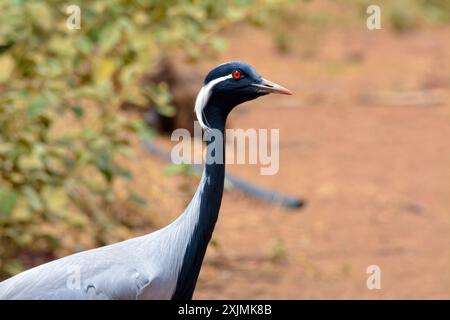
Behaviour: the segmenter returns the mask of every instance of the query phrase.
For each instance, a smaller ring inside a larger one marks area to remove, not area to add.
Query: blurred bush
[[[143,88],[140,84],[141,75],[152,71],[169,52],[180,52],[183,58],[193,61],[225,47],[224,41],[215,35],[229,25],[245,21],[260,25],[270,18],[270,12],[286,1],[262,0],[219,0],[87,1],[81,0],[72,2],[52,0],[40,1],[2,0],[0,7],[0,278],[22,271],[24,265],[39,263],[54,257],[88,247],[119,240],[128,236],[123,230],[131,227],[119,220],[111,208],[114,199],[113,182],[119,178],[132,179],[131,174],[117,163],[117,157],[130,151],[128,137],[132,134],[147,136],[151,133],[142,122],[126,118],[118,110],[119,103],[126,101],[143,105],[151,99],[161,112],[170,113],[170,93],[164,85],[153,88]],[[69,30],[66,25],[67,5],[77,4],[81,9],[81,29]],[[128,198],[143,205],[142,199],[132,194]],[[36,255],[42,260],[32,260]]]

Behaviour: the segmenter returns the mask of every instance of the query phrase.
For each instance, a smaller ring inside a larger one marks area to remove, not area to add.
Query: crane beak
[[[292,92],[286,88],[280,85],[263,78],[262,77],[262,81],[259,83],[251,84],[259,89],[258,90],[258,91],[266,93],[271,93],[287,95],[292,95]]]

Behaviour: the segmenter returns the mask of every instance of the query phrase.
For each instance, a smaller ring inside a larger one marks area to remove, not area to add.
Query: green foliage
[[[390,8],[389,13],[389,21],[394,29],[394,30],[402,32],[413,28],[419,25],[420,20],[419,18],[419,14],[418,12],[422,9],[417,6],[412,6],[410,2],[408,5],[407,1],[401,1],[396,3]],[[409,8],[406,11],[405,8]]]
[[[196,176],[196,172],[191,165],[187,164],[174,164],[172,163],[165,166],[164,171],[165,174],[170,176],[173,175]]]
[[[158,84],[154,86],[149,87],[146,91],[147,96],[149,100],[153,101],[154,104],[158,113],[164,116],[169,117],[174,116],[177,110],[171,105],[171,101],[172,97],[167,84],[163,82]]]
[[[17,195],[14,191],[6,189],[0,189],[0,214],[4,216],[8,216],[9,217],[13,211],[16,204],[17,199]]]
[[[114,182],[118,179],[132,179],[130,172],[120,166],[117,160],[119,155],[129,153],[129,137],[135,134],[148,138],[151,134],[142,122],[130,119],[121,114],[118,107],[124,101],[143,104],[153,101],[159,112],[169,115],[173,114],[170,92],[164,84],[150,88],[143,88],[140,81],[143,74],[150,73],[167,54],[177,52],[182,57],[191,61],[225,48],[225,42],[216,34],[228,26],[244,21],[260,24],[270,11],[285,1],[215,0],[172,0],[136,1],[120,0],[102,1],[80,0],[68,3],[60,0],[33,1],[17,0],[2,0],[0,6],[0,278],[21,271],[24,260],[33,253],[44,253],[48,258],[71,252],[83,246],[94,246],[118,240],[129,235],[123,232],[124,224],[114,213]],[[81,29],[68,30],[66,9],[69,4],[81,7]],[[146,206],[145,200],[130,194],[128,200]]]

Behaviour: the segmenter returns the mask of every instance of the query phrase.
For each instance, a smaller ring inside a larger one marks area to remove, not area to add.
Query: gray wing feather
[[[170,299],[175,289],[187,244],[195,224],[195,215],[189,214],[181,216],[170,225],[151,234],[95,249],[82,252],[53,261],[28,270],[0,283],[0,299]],[[194,204],[188,213],[198,208],[198,196],[193,199]],[[80,280],[78,284],[74,280],[78,271]],[[193,228],[186,228],[187,224]]]
[[[151,275],[146,272],[138,271],[132,255],[128,251],[128,256],[123,260],[122,247],[115,245],[92,250],[73,255],[38,266],[0,283],[0,299],[138,299],[143,289],[148,287],[151,282]]]

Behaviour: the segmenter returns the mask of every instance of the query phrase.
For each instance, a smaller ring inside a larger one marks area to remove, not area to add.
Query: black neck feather
[[[201,202],[199,208],[199,217],[192,236],[188,244],[174,294],[171,299],[180,300],[187,300],[191,299],[193,294],[207,247],[212,235],[218,216],[222,198],[224,186],[225,170],[225,148],[224,133],[225,123],[228,112],[222,112],[217,110],[227,110],[216,105],[212,108],[207,107],[208,112],[205,112],[205,117],[209,125],[213,128],[220,131],[222,142],[215,141],[213,137],[207,144],[207,155],[214,155],[222,149],[222,163],[209,163],[207,158],[202,178],[203,183],[199,186]]]

